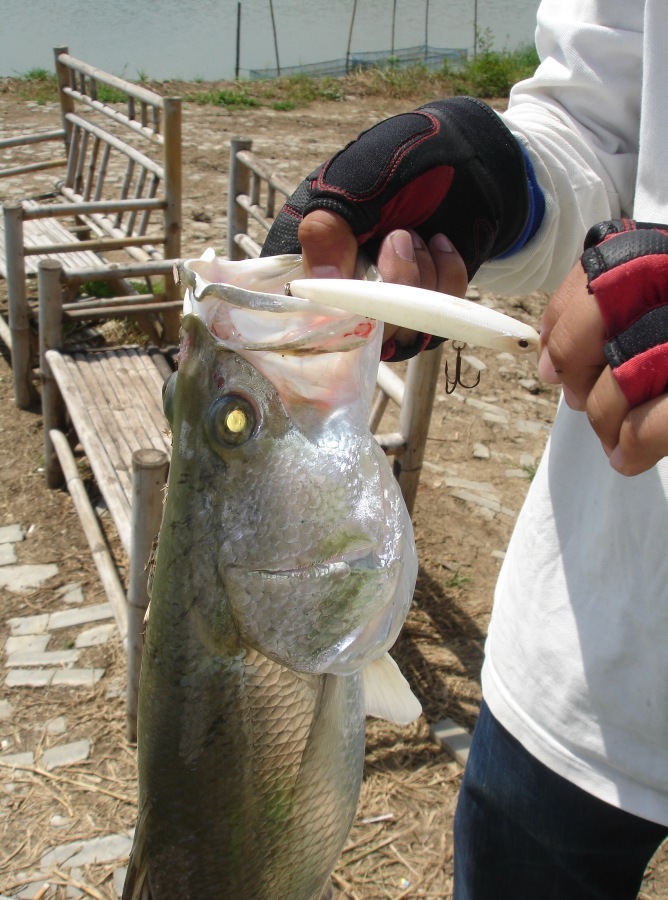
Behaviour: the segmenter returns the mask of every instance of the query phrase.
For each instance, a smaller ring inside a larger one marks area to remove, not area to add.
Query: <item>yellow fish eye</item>
[[[234,434],[238,434],[242,432],[247,428],[248,419],[244,410],[239,407],[230,411],[227,415],[225,421],[226,429]]]
[[[239,395],[228,395],[216,399],[210,407],[208,422],[208,430],[210,437],[215,444],[230,448],[238,447],[250,439],[254,434],[257,418],[255,410],[250,401]]]

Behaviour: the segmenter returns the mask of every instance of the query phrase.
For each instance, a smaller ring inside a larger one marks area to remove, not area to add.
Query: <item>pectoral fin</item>
[[[421,704],[412,692],[408,683],[388,652],[363,668],[362,675],[366,715],[381,718],[402,725],[409,724],[419,717],[422,711]]]

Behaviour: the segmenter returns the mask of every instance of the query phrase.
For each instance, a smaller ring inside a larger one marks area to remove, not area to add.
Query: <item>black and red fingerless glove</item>
[[[370,254],[375,259],[374,244],[395,228],[412,228],[426,241],[439,232],[446,234],[463,258],[470,279],[484,261],[519,248],[537,228],[545,205],[527,156],[499,116],[487,104],[473,98],[455,97],[427,104],[414,111],[393,116],[367,130],[305,179],[275,219],[262,251],[263,256],[301,251],[296,232],[303,216],[316,209],[328,209],[344,217],[362,245],[371,243]]]
[[[632,408],[664,393],[668,387],[668,226],[625,219],[602,222],[591,228],[586,237],[582,263],[587,279],[589,292],[595,297],[605,323],[607,341],[604,352],[616,380]]]

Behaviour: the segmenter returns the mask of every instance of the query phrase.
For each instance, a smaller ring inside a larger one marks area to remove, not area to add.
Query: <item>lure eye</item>
[[[162,390],[162,395],[163,409],[166,417],[171,424],[173,424],[174,398],[176,387],[177,372],[173,372],[167,380],[163,383]]]
[[[235,448],[245,443],[253,436],[256,427],[257,417],[254,407],[247,399],[238,395],[229,395],[215,400],[209,409],[208,426],[209,435],[215,443],[228,448]]]

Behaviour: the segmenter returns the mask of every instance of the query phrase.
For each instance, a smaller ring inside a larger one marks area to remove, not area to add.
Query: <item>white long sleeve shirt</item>
[[[561,404],[544,457],[517,522],[498,581],[483,670],[483,693],[494,715],[530,752],[556,772],[601,799],[637,815],[668,825],[668,465],[666,459],[646,474],[627,479],[613,471],[585,415]],[[546,216],[536,236],[515,256],[483,266],[475,282],[498,292],[515,293],[555,288],[581,254],[584,235],[593,223],[626,214],[638,220],[668,223],[668,175],[664,159],[668,142],[668,17],[664,0],[543,0],[538,13],[537,45],[542,62],[534,77],[514,88],[505,121],[529,151],[546,198]]]

